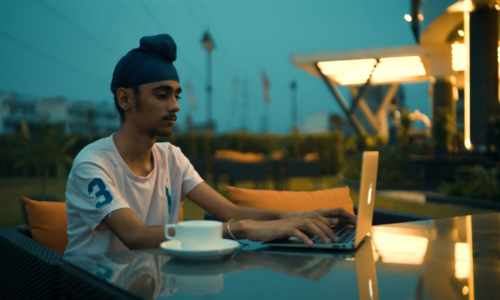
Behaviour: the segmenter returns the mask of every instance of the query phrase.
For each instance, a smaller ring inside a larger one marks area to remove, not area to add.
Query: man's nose
[[[169,112],[178,112],[180,109],[180,107],[176,98],[174,98],[173,101],[170,101],[168,108],[167,108]]]

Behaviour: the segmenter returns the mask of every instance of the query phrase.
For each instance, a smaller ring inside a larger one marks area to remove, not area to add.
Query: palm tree
[[[14,168],[28,168],[31,164],[35,166],[38,175],[41,175],[41,191],[42,199],[45,195],[50,168],[55,167],[57,176],[63,179],[67,174],[67,167],[72,165],[73,159],[67,153],[68,149],[75,144],[78,134],[77,132],[67,136],[64,131],[65,123],[59,123],[51,127],[42,126],[41,130],[30,132],[28,127],[25,123],[21,127],[21,132],[15,140],[18,147],[17,154],[18,159]]]

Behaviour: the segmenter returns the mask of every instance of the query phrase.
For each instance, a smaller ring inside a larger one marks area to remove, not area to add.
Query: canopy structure
[[[451,59],[449,47],[425,47],[418,45],[414,46],[372,49],[296,55],[292,55],[292,63],[313,75],[323,79],[343,110],[352,125],[359,134],[367,131],[353,112],[359,107],[375,132],[383,136],[388,134],[386,111],[388,105],[396,93],[400,83],[407,83],[427,81],[433,76],[449,76],[454,74],[451,64]],[[372,111],[363,99],[371,85],[391,85],[376,111]],[[336,86],[338,85],[349,86],[354,98],[350,107]],[[359,91],[357,86],[362,86]]]
[[[311,74],[323,79],[355,129],[359,133],[364,133],[371,126],[374,132],[383,136],[387,134],[387,108],[399,84],[426,81],[431,81],[432,112],[431,121],[444,110],[455,120],[453,126],[459,131],[463,130],[465,149],[482,153],[499,151],[495,130],[488,122],[500,112],[500,47],[500,0],[411,0],[411,15],[405,15],[404,19],[410,23],[418,44],[413,46],[330,52],[292,55],[293,64]],[[373,85],[391,85],[384,98],[368,107],[363,98],[368,98],[367,92]],[[351,89],[352,101],[349,106],[337,87],[339,85],[347,86]]]

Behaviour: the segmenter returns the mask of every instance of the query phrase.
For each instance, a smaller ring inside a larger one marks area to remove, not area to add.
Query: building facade
[[[112,101],[106,102],[84,101],[69,101],[60,97],[54,97],[40,98],[21,95],[14,93],[0,93],[0,134],[10,134],[19,130],[23,121],[29,126],[30,130],[36,130],[44,126],[51,126],[58,123],[65,122],[66,133],[73,133],[77,132],[83,135],[102,135],[115,132],[120,128],[120,117]]]

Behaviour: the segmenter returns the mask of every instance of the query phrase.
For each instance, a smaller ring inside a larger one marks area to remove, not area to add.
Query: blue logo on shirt
[[[112,275],[113,274],[113,270],[97,262],[96,261],[96,265],[99,270],[96,272],[96,276],[97,276],[105,280],[109,279]],[[104,272],[103,274],[101,271],[102,269]]]
[[[164,187],[166,188],[166,193],[168,204],[168,213],[170,216],[171,210],[171,196],[170,196],[168,187]]]
[[[96,202],[96,208],[99,208],[112,202],[113,198],[111,194],[106,190],[106,187],[102,179],[98,178],[94,178],[89,184],[88,186],[88,190],[89,196],[92,192],[95,185],[96,186],[100,189],[95,193],[96,200],[97,199],[102,196],[103,196],[105,200]]]

